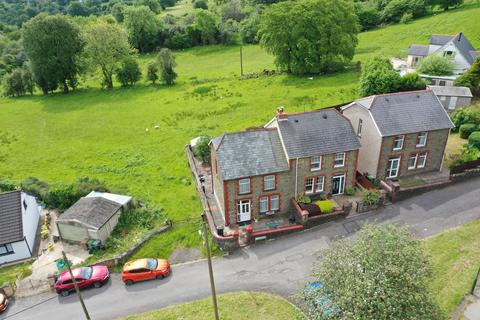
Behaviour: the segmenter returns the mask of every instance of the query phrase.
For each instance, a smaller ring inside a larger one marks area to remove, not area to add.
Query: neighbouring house
[[[433,35],[431,36],[429,45],[419,45],[415,44],[410,46],[408,53],[407,64],[407,68],[415,68],[424,57],[433,54],[440,55],[452,59],[454,66],[454,74],[461,74],[471,67],[477,56],[480,56],[480,51],[476,51],[464,34],[461,32],[455,35]]]
[[[428,88],[432,90],[439,99],[442,104],[447,111],[452,111],[459,107],[466,106],[470,106],[471,102],[473,96],[470,89],[467,87],[462,87],[452,86],[448,87],[442,86],[428,86]]]
[[[440,101],[430,89],[420,91],[404,92],[370,96],[353,102],[343,107],[343,113],[352,123],[362,146],[360,152],[358,167],[359,172],[382,180],[387,179],[394,180],[400,177],[441,170],[443,164],[444,154],[450,130],[454,126]]]
[[[314,198],[326,194],[336,195],[343,194],[346,187],[355,185],[355,174],[360,144],[349,121],[335,109],[327,109],[297,114],[286,114],[281,107],[275,116],[264,128],[224,134],[214,138],[210,141],[214,196],[224,219],[224,225],[228,227],[249,224],[255,219],[293,213],[291,199],[300,194]]]
[[[64,240],[79,242],[90,239],[98,239],[105,242],[115,227],[122,212],[127,209],[131,201],[131,197],[127,196],[119,195],[108,193],[93,192],[82,198],[62,214],[56,221],[57,227],[60,237]]]
[[[40,218],[39,207],[35,197],[29,195],[19,190],[10,192],[0,193],[0,264],[26,259],[36,256],[37,246],[38,248],[37,234]]]

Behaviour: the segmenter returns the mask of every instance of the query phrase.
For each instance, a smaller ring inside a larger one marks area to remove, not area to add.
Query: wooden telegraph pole
[[[69,273],[73,282],[74,286],[76,292],[79,297],[79,299],[87,320],[91,320],[91,319],[88,312],[84,302],[78,286],[74,277],[69,263],[66,255],[64,251],[62,251],[63,258],[66,263]]]
[[[215,285],[214,281],[212,264],[211,259],[211,253],[208,238],[207,229],[205,220],[206,218],[205,214],[202,214],[203,234],[206,246],[208,261],[209,275],[212,294],[212,298],[214,311],[215,320],[219,320],[219,317],[217,301]]]

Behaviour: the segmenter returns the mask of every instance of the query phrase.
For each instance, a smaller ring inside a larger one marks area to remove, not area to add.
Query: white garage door
[[[61,235],[63,239],[67,240],[76,241],[81,241],[89,238],[87,228],[79,226],[72,225],[60,223],[58,223],[59,230]]]

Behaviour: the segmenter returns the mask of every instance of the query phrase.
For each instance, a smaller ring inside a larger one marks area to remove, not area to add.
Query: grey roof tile
[[[122,206],[121,204],[101,197],[92,197],[88,198],[82,198],[62,214],[57,220],[58,222],[70,220],[76,220],[97,228],[101,228]]]
[[[0,194],[0,244],[5,244],[20,241],[24,238],[23,230],[22,211],[21,195],[21,191],[17,190],[17,191],[8,192]]]
[[[471,91],[468,87],[448,86],[429,86],[430,89],[438,96],[449,96],[468,97],[473,97]]]
[[[287,160],[281,144],[280,138],[276,130],[268,129],[262,129],[260,130],[246,131],[224,134],[221,142],[217,141],[213,143],[218,143],[217,149],[217,159],[222,176],[224,180],[230,180],[279,172],[286,171],[289,169]]]
[[[411,45],[408,52],[409,55],[423,56],[427,56],[429,52],[429,46],[423,45]]]
[[[475,49],[463,33],[458,33],[452,40],[452,42],[458,49],[470,64],[472,64],[475,60],[473,56],[471,55],[471,51],[475,51]]]
[[[287,119],[278,121],[278,127],[289,158],[300,158],[346,151],[360,148],[360,144],[350,122],[342,115],[334,109],[325,109],[321,110],[293,115],[288,115]]]
[[[394,135],[451,128],[453,127],[451,120],[436,96],[431,90],[426,90],[422,91],[418,91],[395,93],[375,96],[370,111],[383,137],[384,136],[390,136]]]
[[[431,35],[430,42],[431,45],[444,45],[452,39],[456,36],[450,35],[445,35],[433,34],[435,35]]]

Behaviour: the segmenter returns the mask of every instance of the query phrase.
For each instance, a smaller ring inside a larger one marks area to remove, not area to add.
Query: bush
[[[471,133],[468,139],[468,144],[478,149],[480,149],[480,131],[476,131],[472,133]]]
[[[147,80],[151,81],[153,85],[158,79],[158,65],[155,63],[153,62],[148,65],[147,74]]]
[[[43,201],[48,191],[48,184],[34,177],[29,177],[29,178],[21,182],[21,189],[25,192]]]
[[[367,96],[386,93],[395,92],[399,90],[401,79],[400,75],[394,70],[388,58],[382,57],[376,57],[366,62],[366,63],[362,70],[359,82],[359,94],[364,97]]]
[[[435,55],[434,54],[428,56],[420,61],[419,65],[417,69],[419,73],[430,75],[435,75],[439,76],[444,75],[449,75],[453,74],[453,63],[449,58],[441,56]]]
[[[78,199],[76,196],[72,185],[56,185],[49,188],[47,193],[44,199],[45,204],[49,207],[58,209],[62,211],[66,210],[75,203]]]
[[[195,156],[202,160],[202,162],[209,162],[211,154],[210,149],[209,143],[211,139],[209,136],[201,136],[199,140],[195,146],[194,145],[193,151]]]
[[[420,77],[418,73],[407,73],[400,78],[399,91],[405,91],[424,90],[426,87],[426,82]]]
[[[458,130],[459,129],[461,125],[469,123],[472,124],[480,125],[480,111],[475,111],[474,109],[468,108],[459,108],[454,111],[451,115],[451,119],[453,123],[455,126],[454,130]]]
[[[49,229],[47,224],[43,224],[41,227],[41,239],[45,240],[46,239],[48,238],[49,233]]]
[[[348,187],[345,189],[345,193],[347,196],[351,196],[355,194],[356,190],[356,188],[354,187]]]
[[[375,190],[368,189],[364,191],[363,200],[363,204],[367,206],[371,206],[376,205],[379,203],[380,199],[380,193],[376,190]]]
[[[362,31],[368,30],[374,28],[379,24],[381,17],[380,13],[375,6],[369,3],[361,2],[355,2],[355,11],[358,17],[361,27]]]
[[[400,20],[400,23],[405,24],[411,23],[413,21],[413,17],[412,13],[408,12],[406,12],[402,17]]]
[[[117,69],[117,78],[123,87],[131,87],[135,85],[138,80],[140,80],[141,75],[141,71],[137,61],[133,57],[129,57],[122,60],[121,67]]]
[[[335,207],[334,203],[330,200],[319,200],[321,201],[316,201],[315,204],[320,208],[321,212],[326,214],[329,213],[333,212],[333,211]]]
[[[200,9],[208,10],[208,5],[206,0],[196,0],[193,5],[195,9],[199,8]]]
[[[461,138],[464,139],[468,139],[471,134],[472,133],[477,130],[477,125],[470,123],[465,123],[467,124],[462,124],[459,129],[459,133]]]
[[[311,199],[307,196],[302,194],[298,194],[296,200],[296,201],[300,203],[309,204],[311,203]]]
[[[15,190],[15,185],[12,183],[8,181],[0,179],[0,192],[4,192],[13,191]]]

